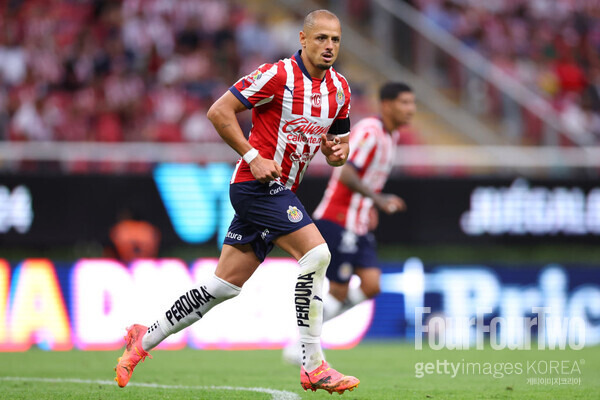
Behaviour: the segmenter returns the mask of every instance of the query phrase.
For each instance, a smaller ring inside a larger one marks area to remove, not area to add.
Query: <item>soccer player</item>
[[[376,208],[387,214],[391,214],[406,210],[405,202],[397,195],[381,193],[393,165],[395,147],[400,134],[398,129],[408,124],[416,111],[415,97],[410,87],[403,83],[390,82],[383,85],[379,94],[381,114],[377,117],[370,117],[360,120],[353,128],[350,137],[351,154],[348,162],[341,168],[334,170],[322,200],[313,214],[317,227],[325,239],[331,251],[331,261],[326,274],[330,282],[329,293],[324,296],[324,321],[331,319],[367,299],[373,298],[380,293],[379,283],[381,272],[377,265],[375,238],[372,233],[378,222],[378,214]],[[298,343],[292,342],[284,350],[284,359],[292,363],[298,363],[301,357]],[[349,288],[349,280],[354,273],[361,279],[360,287]]]
[[[303,350],[303,361],[300,370],[301,386],[306,389],[343,393],[358,386],[360,380],[351,376],[345,376],[328,366],[323,356],[320,343],[323,303],[322,287],[330,257],[328,246],[295,194],[297,188],[311,160],[320,148],[330,166],[341,166],[346,162],[349,151],[349,117],[350,89],[346,79],[332,68],[339,51],[341,36],[340,22],[334,14],[326,10],[316,10],[306,16],[300,36],[301,50],[291,57],[272,64],[264,64],[255,71],[237,81],[209,110],[207,115],[224,141],[242,156],[235,167],[230,188],[230,200],[236,212],[226,237],[214,276],[187,291],[149,327],[136,324],[127,329],[127,346],[115,369],[119,386],[124,387],[128,382],[136,365],[164,339],[197,321],[216,305],[236,296],[275,244],[297,259],[300,267],[294,294],[296,318]],[[252,108],[252,128],[247,141],[236,118],[236,113]]]

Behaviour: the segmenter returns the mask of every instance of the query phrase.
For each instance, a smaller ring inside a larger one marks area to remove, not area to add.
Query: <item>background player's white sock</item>
[[[328,292],[325,296],[323,318],[325,322],[345,312],[360,303],[368,299],[359,286],[355,288],[350,288],[348,292],[347,297],[345,302],[341,302],[336,298],[329,293]]]
[[[323,284],[327,267],[331,257],[327,245],[324,243],[308,251],[298,262],[301,268],[295,287],[295,310],[303,352],[302,357],[302,363],[306,371],[309,372],[319,367],[323,360],[323,356],[320,341],[323,319]]]
[[[368,298],[361,289],[360,287],[357,287],[349,289],[346,301],[344,303],[344,308],[343,312],[355,306],[368,299]]]
[[[214,275],[206,281],[188,291],[178,298],[170,309],[153,324],[149,327],[147,332],[142,339],[142,346],[145,351],[148,351],[155,347],[170,335],[178,332],[202,318],[210,309],[224,301],[237,296],[242,289]]]
[[[323,321],[327,321],[341,314],[343,310],[344,303],[340,301],[330,293],[326,293],[324,297],[323,314]]]

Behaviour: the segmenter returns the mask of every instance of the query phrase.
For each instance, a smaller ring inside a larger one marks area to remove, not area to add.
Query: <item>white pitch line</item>
[[[136,382],[132,382],[127,385],[132,386],[178,390],[220,390],[247,391],[271,394],[273,400],[299,400],[301,397],[293,392],[256,387],[249,388],[247,387],[220,386],[193,386],[167,385],[151,383]],[[116,385],[115,381],[101,380],[89,380],[73,378],[66,379],[58,378],[23,377],[0,377],[0,381],[19,381],[36,382],[59,383],[97,384],[110,385]]]

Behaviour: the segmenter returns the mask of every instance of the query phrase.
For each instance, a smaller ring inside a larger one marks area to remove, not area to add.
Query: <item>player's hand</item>
[[[334,166],[340,166],[344,164],[346,160],[346,155],[345,146],[348,144],[342,144],[337,136],[332,140],[327,140],[326,134],[321,134],[321,149],[322,153],[326,156],[328,164]]]
[[[274,180],[280,177],[282,172],[281,166],[275,161],[270,159],[265,159],[259,155],[251,161],[249,165],[251,172],[256,179],[262,183],[266,183]]]
[[[384,212],[388,214],[393,214],[397,212],[404,211],[406,210],[406,205],[404,201],[399,197],[393,194],[378,194],[374,199],[375,205]]]

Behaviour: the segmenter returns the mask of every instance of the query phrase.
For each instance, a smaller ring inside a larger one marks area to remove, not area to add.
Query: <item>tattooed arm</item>
[[[249,166],[254,177],[259,181],[264,183],[275,179],[281,176],[281,166],[273,160],[265,159],[253,148],[244,135],[237,119],[236,114],[247,109],[230,91],[228,91],[212,105],[208,111],[207,116],[223,140],[241,156],[249,154],[245,158],[250,159]],[[255,151],[257,155],[251,154]]]

